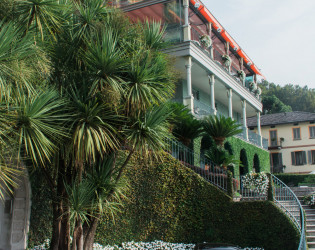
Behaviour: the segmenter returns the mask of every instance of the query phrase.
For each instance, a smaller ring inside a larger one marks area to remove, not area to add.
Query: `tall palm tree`
[[[213,139],[217,145],[223,147],[223,144],[226,138],[236,135],[242,132],[242,129],[240,129],[240,125],[234,120],[231,119],[233,118],[222,116],[209,116],[204,119],[202,123],[204,131],[205,134],[213,138]]]

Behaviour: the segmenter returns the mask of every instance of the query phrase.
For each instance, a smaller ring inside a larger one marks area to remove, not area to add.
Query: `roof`
[[[300,122],[315,121],[315,113],[305,112],[299,111],[296,111],[292,112],[288,112],[271,114],[263,115],[261,117],[261,126],[266,126],[284,124],[295,123]],[[248,127],[256,127],[257,125],[257,120],[256,115],[255,117],[251,117],[247,119],[247,123]]]

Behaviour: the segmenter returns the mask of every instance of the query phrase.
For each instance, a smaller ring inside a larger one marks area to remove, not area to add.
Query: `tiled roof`
[[[296,111],[292,112],[288,112],[280,113],[273,114],[261,115],[261,126],[266,126],[283,124],[294,123],[300,122],[315,121],[315,113]],[[247,119],[247,126],[250,127],[256,127],[257,125],[257,120],[256,115],[255,117],[251,117]]]

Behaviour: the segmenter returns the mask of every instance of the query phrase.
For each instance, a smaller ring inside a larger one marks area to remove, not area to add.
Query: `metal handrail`
[[[274,185],[275,193],[274,198],[275,202],[288,216],[300,232],[300,239],[299,246],[298,250],[306,250],[305,226],[305,224],[304,211],[300,202],[294,193],[288,186],[275,176],[271,174]]]
[[[165,138],[166,144],[165,151],[172,155],[172,156],[191,169],[197,173],[206,180],[220,189],[227,192],[227,171],[217,166],[203,155],[200,155],[196,153],[191,149],[187,147],[181,143],[171,138]],[[234,179],[234,185],[236,185],[236,181]]]

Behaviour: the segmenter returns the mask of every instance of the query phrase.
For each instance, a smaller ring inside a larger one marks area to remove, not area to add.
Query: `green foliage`
[[[227,150],[220,146],[216,146],[216,145],[210,148],[211,149],[206,150],[204,155],[208,158],[218,166],[224,167],[226,168],[227,166],[237,164],[235,165],[240,165],[240,160],[235,158],[235,156],[230,154]]]
[[[120,243],[124,241],[149,241],[157,239],[173,242],[196,243],[201,241],[229,243],[244,246],[259,246],[268,249],[296,249],[299,238],[299,234],[288,218],[275,206],[270,202],[251,202],[233,203],[227,195],[208,183],[197,174],[185,167],[168,155],[164,153],[162,162],[145,163],[136,157],[131,165],[125,175],[130,182],[130,189],[123,203],[124,207],[116,218],[115,222],[109,219],[103,218],[97,231],[96,241],[102,244],[109,244]]]
[[[172,128],[172,132],[178,141],[182,142],[185,146],[189,147],[193,146],[191,144],[193,140],[201,135],[202,131],[202,127],[200,121],[194,118],[194,117],[190,112],[190,111],[187,107],[182,104],[178,103],[170,103],[171,110],[173,111],[171,116],[170,123]]]
[[[313,184],[314,186],[315,180],[315,175],[301,174],[276,174],[274,175],[286,184],[286,185],[291,186],[299,186],[300,182],[302,184],[308,185],[306,184]]]
[[[285,112],[291,112],[292,110],[291,106],[287,105],[286,105],[274,95],[270,96],[264,96],[262,100],[263,108],[263,114],[269,114]]]
[[[243,131],[240,129],[240,124],[233,120],[229,117],[221,116],[221,114],[218,118],[218,116],[210,116],[205,118],[202,123],[204,130],[205,134],[213,138],[213,139],[217,145],[223,146],[223,144],[226,138],[239,134],[239,133]]]
[[[28,237],[28,247],[31,248],[37,245],[41,244],[47,239],[51,238],[52,228],[52,199],[52,195],[51,191],[47,185],[45,180],[42,176],[42,171],[29,168],[29,172],[31,187],[32,195],[31,199],[32,201],[30,221],[30,225]]]
[[[258,147],[250,144],[238,138],[234,137],[229,137],[226,141],[230,143],[232,148],[233,155],[234,155],[236,159],[240,159],[241,150],[244,149],[245,152],[247,157],[248,163],[248,171],[252,171],[253,169],[254,157],[256,153],[258,155],[260,170],[266,173],[270,173],[270,167],[269,152]],[[239,169],[237,166],[234,170],[235,175],[238,176],[239,174]]]
[[[270,99],[273,95],[277,97],[286,107],[291,107],[293,111],[299,111],[314,112],[315,108],[315,89],[308,88],[307,86],[302,87],[298,85],[288,84],[284,86],[281,86],[277,84],[271,83],[265,81],[259,86],[263,89],[262,94],[262,102],[264,103],[265,98]],[[265,103],[263,108],[265,109]],[[265,114],[265,110],[263,111]]]

